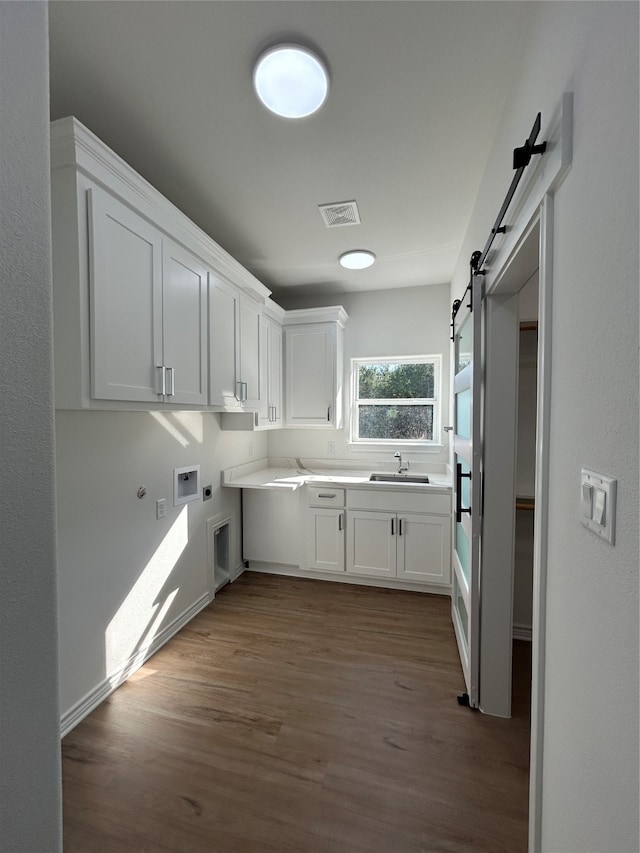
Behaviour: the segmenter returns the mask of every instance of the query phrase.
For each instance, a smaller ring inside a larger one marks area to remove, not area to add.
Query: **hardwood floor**
[[[450,600],[443,597],[246,572],[236,583],[223,589],[212,604],[63,740],[65,853],[140,851],[151,853],[443,853],[470,851],[517,853],[527,848],[527,822],[530,670],[528,644],[516,643],[515,717],[506,721],[458,706],[456,696],[465,690],[450,619]]]

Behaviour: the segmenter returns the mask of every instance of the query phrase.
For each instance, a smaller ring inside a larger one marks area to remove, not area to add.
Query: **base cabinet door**
[[[416,514],[403,514],[398,516],[397,557],[397,578],[425,583],[446,584],[450,583],[450,526],[448,517],[429,516]]]
[[[396,577],[396,557],[397,519],[395,513],[375,512],[359,510],[353,510],[348,512],[347,551],[347,572],[375,576]]]
[[[307,568],[325,571],[340,572],[345,571],[345,550],[344,511],[330,508],[308,508],[308,521],[307,540],[309,550],[307,564]]]

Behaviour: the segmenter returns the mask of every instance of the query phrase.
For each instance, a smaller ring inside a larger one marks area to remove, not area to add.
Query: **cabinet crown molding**
[[[259,301],[264,302],[269,296],[271,291],[139,174],[94,134],[72,115],[52,122],[50,126],[50,151],[52,171],[70,167],[78,170],[135,209],[167,234],[198,254],[213,270]]]
[[[329,306],[316,308],[290,310],[286,311],[284,319],[284,325],[291,325],[333,322],[337,323],[340,328],[344,328],[348,320],[348,315],[342,306]]]

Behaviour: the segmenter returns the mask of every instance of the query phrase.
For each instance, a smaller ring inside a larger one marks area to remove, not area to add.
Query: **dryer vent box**
[[[174,468],[174,506],[178,506],[201,498],[200,483],[200,465]]]

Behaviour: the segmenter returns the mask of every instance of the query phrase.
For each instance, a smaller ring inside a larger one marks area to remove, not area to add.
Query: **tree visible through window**
[[[395,443],[399,442],[424,443],[435,441],[439,416],[438,399],[440,356],[415,356],[417,357],[356,359],[352,360],[352,441],[366,443]]]

